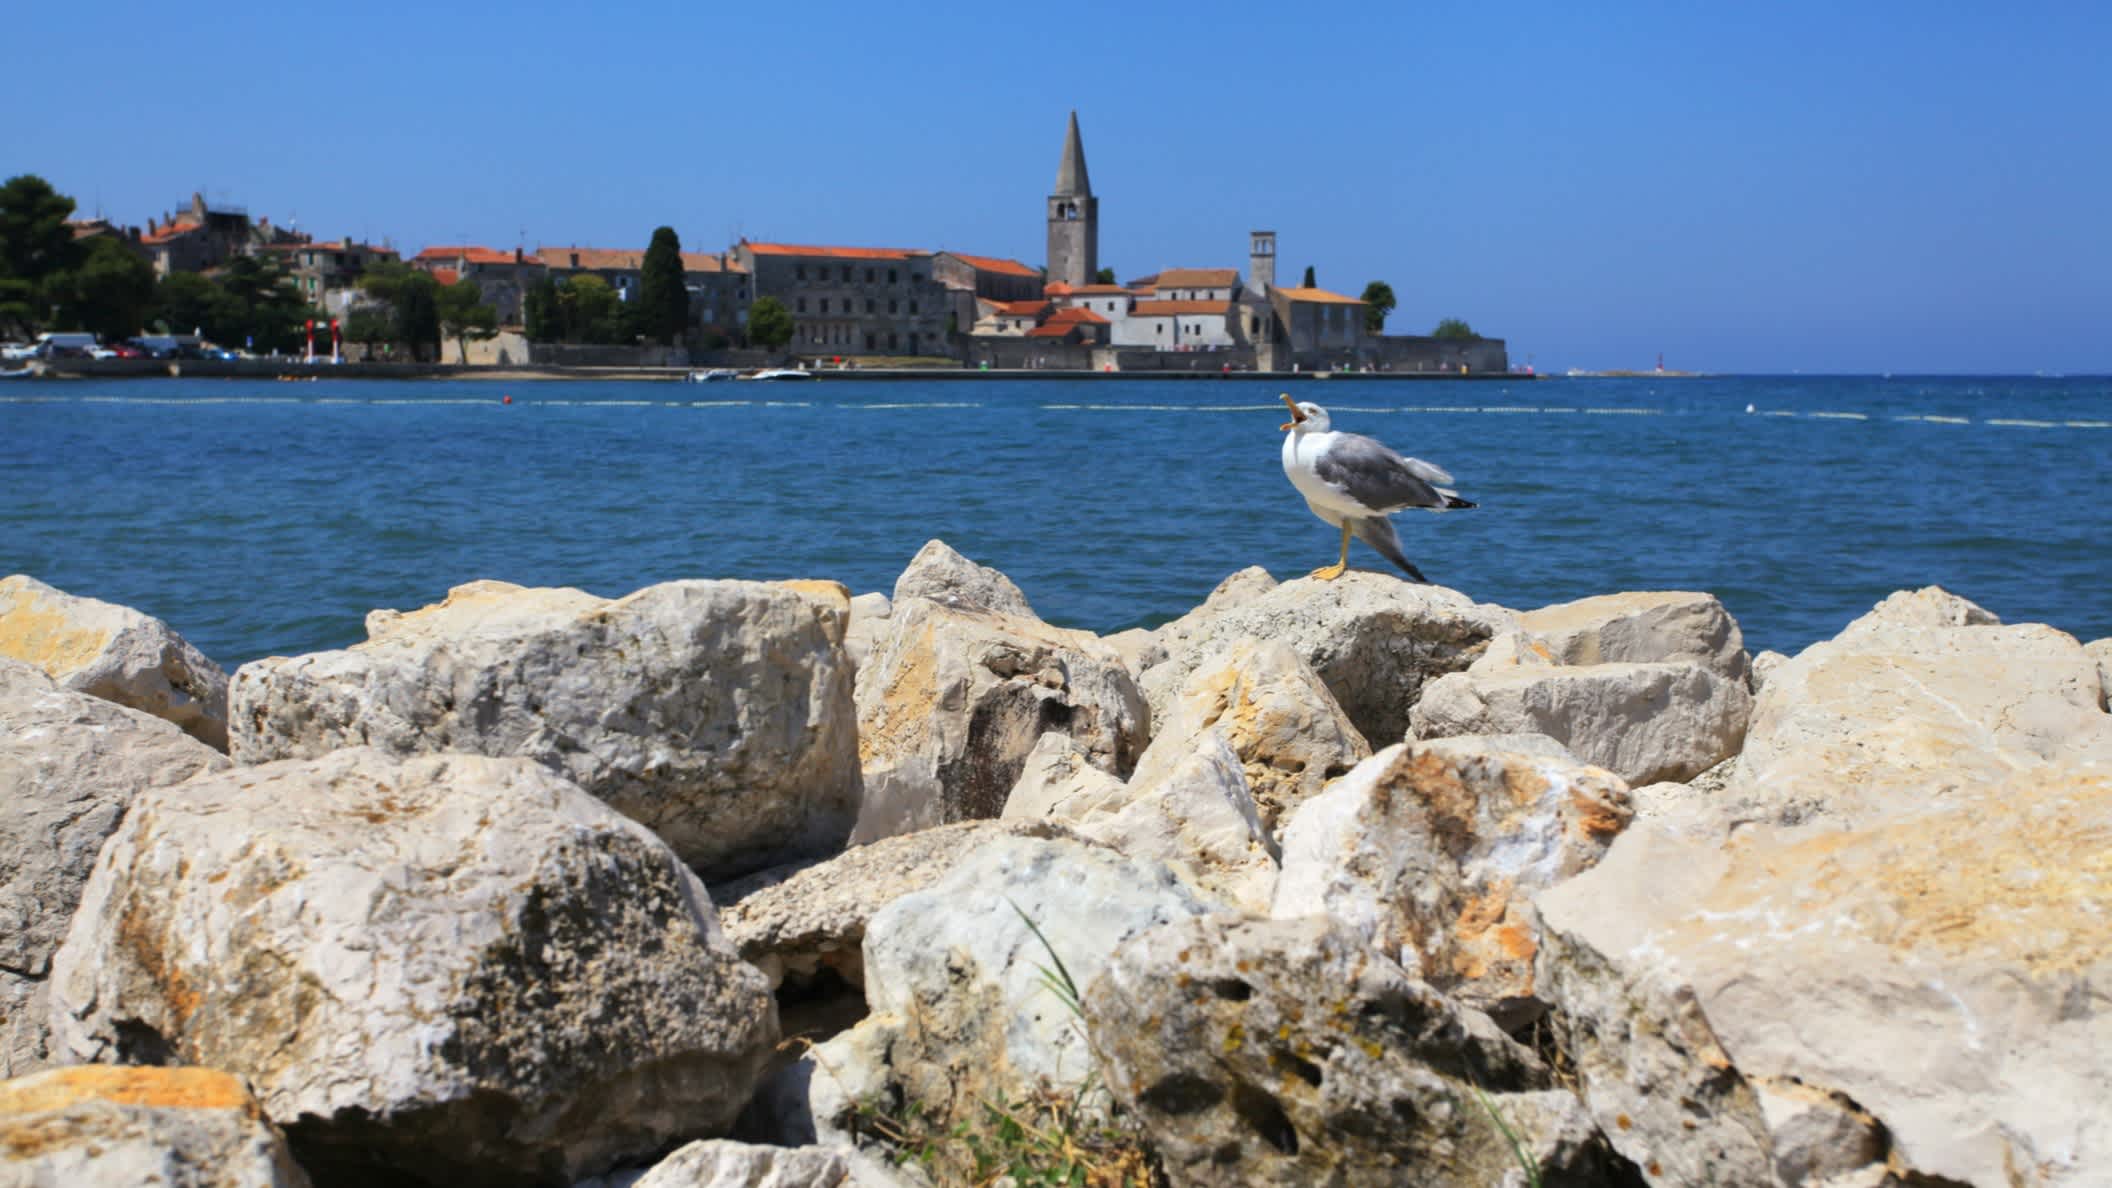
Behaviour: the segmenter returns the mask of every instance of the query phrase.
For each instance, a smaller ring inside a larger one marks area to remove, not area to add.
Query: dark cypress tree
[[[688,325],[688,300],[677,232],[663,225],[654,231],[643,262],[639,300],[639,324],[644,334],[665,345],[672,344]]]
[[[1316,287],[1315,272],[1313,266],[1308,265],[1304,272],[1302,283],[1302,287],[1309,288]]]
[[[396,323],[396,338],[407,346],[415,361],[438,361],[440,352],[440,328],[438,302],[439,284],[431,275],[419,271],[405,278],[398,293],[395,305]]]

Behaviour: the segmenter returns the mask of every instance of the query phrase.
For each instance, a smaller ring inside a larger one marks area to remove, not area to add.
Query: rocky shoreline
[[[618,599],[476,581],[423,609],[373,612],[359,646],[220,669],[158,620],[13,576],[0,585],[0,1089],[0,1184],[891,1185],[982,1183],[1923,1186],[2097,1184],[2112,1171],[2112,644],[2014,624],[1937,588],[1900,592],[1797,656],[1747,655],[1736,622],[1706,593],[1619,593],[1522,613],[1372,572],[1281,582],[1250,568],[1164,628],[1102,637],[1045,623],[1013,582],[933,540],[884,596],[825,582],[672,581]]]

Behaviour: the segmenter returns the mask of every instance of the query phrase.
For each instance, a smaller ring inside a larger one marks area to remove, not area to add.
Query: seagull
[[[1341,529],[1341,554],[1338,563],[1313,571],[1310,576],[1327,582],[1337,579],[1346,571],[1350,536],[1354,535],[1398,566],[1416,583],[1429,581],[1402,553],[1389,514],[1411,507],[1439,511],[1477,507],[1443,485],[1454,481],[1446,471],[1430,463],[1404,456],[1370,437],[1331,430],[1328,411],[1311,402],[1293,402],[1288,393],[1281,396],[1293,419],[1280,427],[1288,434],[1281,449],[1284,471],[1318,518]]]

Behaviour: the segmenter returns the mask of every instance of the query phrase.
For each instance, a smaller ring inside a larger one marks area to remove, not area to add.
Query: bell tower
[[[1249,285],[1259,295],[1265,298],[1275,285],[1276,243],[1276,232],[1256,230],[1250,233]]]
[[[1055,188],[1048,201],[1047,282],[1077,286],[1093,283],[1098,270],[1097,257],[1098,201],[1092,194],[1075,110],[1070,115],[1067,133]]]

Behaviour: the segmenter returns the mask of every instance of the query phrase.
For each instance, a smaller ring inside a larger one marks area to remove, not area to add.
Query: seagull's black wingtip
[[[1448,495],[1444,506],[1445,510],[1464,509],[1475,508],[1479,505],[1474,502],[1457,497]]]

